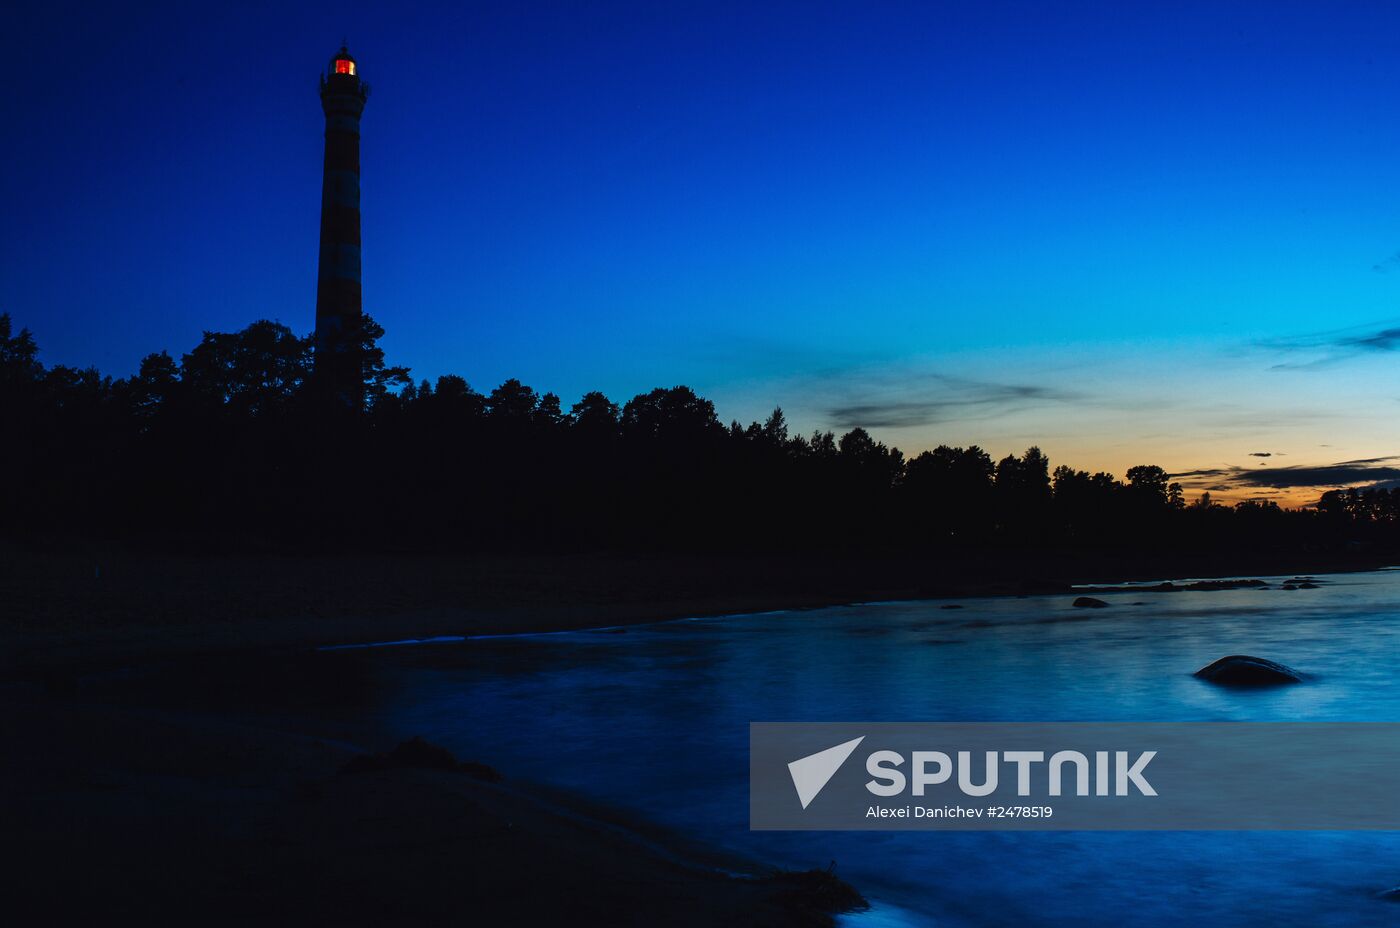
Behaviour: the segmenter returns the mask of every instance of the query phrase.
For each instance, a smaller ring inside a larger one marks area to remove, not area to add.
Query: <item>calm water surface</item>
[[[384,652],[391,684],[374,711],[376,723],[401,736],[420,734],[521,778],[567,787],[762,861],[804,868],[837,862],[838,872],[879,903],[873,920],[910,924],[1098,924],[1177,925],[1187,918],[1234,926],[1270,921],[1310,925],[1396,924],[1400,907],[1374,895],[1400,883],[1400,833],[750,833],[747,829],[747,736],[750,721],[902,721],[1317,720],[1400,721],[1400,570],[1320,577],[1320,589],[1108,594],[1112,609],[1073,610],[1070,596],[976,600],[881,604],[671,622],[619,630],[471,640]],[[1192,678],[1191,671],[1232,652],[1279,660],[1316,677],[1305,685],[1255,692],[1221,690]]]

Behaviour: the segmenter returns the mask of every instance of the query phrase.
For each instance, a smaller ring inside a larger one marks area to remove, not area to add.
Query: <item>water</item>
[[[401,736],[420,734],[509,774],[574,790],[758,860],[803,868],[837,863],[838,872],[879,904],[868,924],[1098,924],[1177,925],[1187,917],[1230,926],[1275,921],[1315,925],[1394,924],[1400,909],[1375,894],[1400,883],[1400,833],[750,833],[747,829],[747,742],[749,721],[1044,721],[1311,720],[1400,721],[1400,571],[1322,577],[1320,589],[1100,594],[1112,609],[1073,610],[1070,596],[967,600],[954,610],[946,602],[890,603],[661,623],[627,629],[490,639],[385,650],[380,657],[390,684],[373,710],[376,723]],[[1191,671],[1232,652],[1278,660],[1315,677],[1304,685],[1252,692],[1222,690],[1192,678]]]

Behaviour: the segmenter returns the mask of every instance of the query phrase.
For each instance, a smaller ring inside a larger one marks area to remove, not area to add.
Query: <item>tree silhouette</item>
[[[0,388],[11,390],[25,387],[37,381],[42,376],[42,366],[37,359],[38,347],[29,329],[21,329],[18,334],[13,333],[11,316],[6,313],[0,315]]]
[[[1284,510],[1265,500],[1220,507],[1205,493],[1188,507],[1181,487],[1158,465],[1134,465],[1121,482],[1111,474],[1054,467],[1037,446],[995,462],[981,447],[938,446],[909,459],[862,428],[794,436],[781,407],[761,421],[721,425],[712,403],[685,386],[652,389],[620,405],[593,391],[569,406],[512,378],[484,394],[453,373],[413,384],[406,368],[388,365],[378,344],[384,330],[365,315],[359,337],[365,401],[362,408],[329,407],[313,398],[310,342],[279,323],[262,319],[235,333],[209,332],[177,362],[168,352],[147,355],[134,376],[114,381],[95,370],[43,365],[33,336],[0,314],[0,412],[10,454],[0,455],[0,530],[15,539],[100,534],[175,545],[536,550],[938,552],[1198,552],[1247,548],[1317,550],[1400,543],[1400,493],[1383,487],[1329,491],[1313,510]]]
[[[618,433],[620,411],[619,407],[600,392],[594,391],[586,394],[571,408],[568,420],[576,433],[594,440],[615,438]]]
[[[489,414],[494,420],[523,424],[533,420],[540,401],[534,390],[524,385],[516,379],[509,379],[489,394],[486,405]]]
[[[1126,475],[1130,488],[1145,500],[1155,504],[1165,504],[1167,500],[1169,479],[1167,474],[1161,467],[1153,465],[1138,465],[1128,469]]]
[[[395,388],[401,388],[411,383],[408,367],[386,366],[384,352],[377,342],[384,336],[384,329],[366,313],[360,313],[358,330],[354,335],[357,353],[360,359],[362,378],[365,388],[365,402],[371,408],[385,401]]]
[[[623,407],[620,420],[623,434],[630,438],[675,443],[712,439],[723,433],[712,403],[699,397],[689,387],[677,386],[668,389],[658,388],[634,398]]]
[[[186,392],[206,409],[225,409],[235,415],[261,416],[285,409],[306,382],[311,370],[311,340],[296,336],[286,325],[261,319],[238,333],[205,332],[201,343],[183,357],[180,366],[180,380]]]

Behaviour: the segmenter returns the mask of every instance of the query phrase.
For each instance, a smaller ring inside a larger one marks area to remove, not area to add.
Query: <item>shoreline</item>
[[[352,629],[369,635],[391,629],[422,631],[422,620],[456,624],[464,638],[557,633],[764,611],[791,611],[845,603],[1094,592],[1167,593],[1155,587],[1112,588],[1098,575],[1081,583],[996,579],[934,596],[929,588],[896,597],[883,590],[868,598],[789,597],[769,592],[562,606],[554,604],[397,613],[374,620],[330,610],[298,622],[113,624],[74,653],[61,650],[75,627],[47,639],[46,660],[18,667],[0,713],[8,743],[23,746],[2,779],[23,810],[12,831],[33,869],[21,882],[35,903],[64,895],[54,880],[105,868],[104,875],[66,900],[82,911],[148,913],[140,907],[150,900],[208,923],[212,908],[235,922],[275,913],[324,916],[298,908],[331,896],[334,916],[353,925],[407,904],[408,922],[436,921],[470,914],[505,923],[550,924],[576,917],[577,910],[607,912],[615,924],[833,926],[833,916],[795,900],[788,887],[756,879],[764,866],[567,790],[525,780],[493,784],[443,770],[395,769],[348,775],[337,772],[358,749],[297,722],[262,724],[218,704],[225,695],[196,658],[234,669],[233,680],[257,679],[257,699],[277,698],[278,679],[303,679],[298,665],[284,678],[249,668],[296,664],[324,634]],[[118,668],[146,668],[158,677],[183,668],[187,675],[128,700],[104,701],[102,679]],[[1327,570],[1218,571],[1215,576],[1321,574],[1377,569],[1383,563],[1330,563]],[[1163,577],[1157,572],[1125,582],[1151,583]]]
[[[448,637],[531,634],[612,628],[679,619],[808,609],[860,603],[1071,593],[1121,584],[1170,580],[1357,572],[1388,566],[1397,559],[1383,555],[1245,557],[1229,562],[1207,559],[1021,559],[924,562],[831,558],[797,559],[583,557],[491,559],[434,557],[256,558],[189,558],[127,554],[102,557],[19,555],[0,562],[0,680],[42,680],[64,688],[86,673],[201,656],[271,653]]]

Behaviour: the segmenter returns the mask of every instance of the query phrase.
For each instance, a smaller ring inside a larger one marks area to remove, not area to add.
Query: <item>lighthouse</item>
[[[358,73],[357,63],[343,44],[320,79],[320,97],[326,121],[314,343],[314,379],[318,394],[328,401],[359,411],[365,400],[361,368],[362,341],[360,201],[360,119],[370,89]]]

